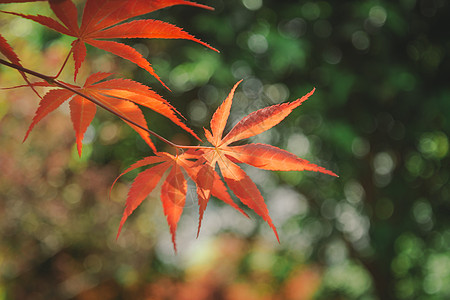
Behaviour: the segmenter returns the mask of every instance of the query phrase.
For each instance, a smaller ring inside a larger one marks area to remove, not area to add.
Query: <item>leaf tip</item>
[[[151,71],[153,72],[151,72],[148,70],[152,76],[153,76],[166,88],[169,92],[173,92],[172,91],[162,80],[152,69]]]
[[[125,210],[122,217],[119,227],[118,232],[116,236],[116,241],[117,241],[122,230],[124,223],[125,225],[126,220],[129,215],[130,214],[127,214],[126,208]]]
[[[27,132],[23,140],[22,139],[22,143],[25,143],[26,139],[27,139],[29,134],[27,133],[29,132]]]
[[[77,150],[79,157],[80,159],[82,155],[82,143],[78,141],[77,142]]]
[[[325,174],[335,177],[337,177],[338,179],[339,176],[333,172],[327,169],[322,167],[318,167],[317,170],[313,170],[313,171],[317,171],[322,173]]]
[[[279,244],[280,244],[280,241],[278,233],[276,229],[276,228],[273,223],[269,220],[268,222],[270,227],[271,227],[276,237]]]
[[[204,212],[200,211],[199,223],[196,237],[198,239],[201,227],[203,215],[203,213]]]
[[[33,124],[32,123],[26,133],[22,142],[23,143],[26,141],[30,133],[33,128]]]
[[[119,227],[118,232],[116,236],[116,241],[117,241],[120,235],[122,228],[123,224],[122,223]]]
[[[204,5],[202,5],[198,7],[201,7],[207,10],[214,11],[215,11],[215,8],[210,6]]]
[[[177,254],[177,247],[175,239],[175,235],[172,235],[172,241],[174,249],[175,254]]]

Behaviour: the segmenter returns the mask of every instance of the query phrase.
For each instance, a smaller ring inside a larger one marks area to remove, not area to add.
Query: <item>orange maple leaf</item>
[[[270,145],[255,143],[237,146],[229,145],[234,142],[254,136],[271,128],[279,123],[304,101],[313,94],[314,90],[296,101],[275,105],[261,109],[250,114],[237,123],[229,133],[222,139],[223,133],[229,116],[234,92],[241,81],[235,85],[226,99],[213,115],[211,122],[211,131],[205,129],[206,138],[214,147],[193,147],[180,155],[175,156],[165,153],[159,153],[155,156],[148,157],[136,163],[122,173],[116,180],[124,174],[139,167],[150,165],[155,165],[139,174],[135,179],[128,194],[125,211],[120,224],[118,236],[123,225],[127,218],[141,203],[156,186],[166,172],[171,169],[161,191],[161,198],[172,236],[172,240],[176,250],[175,235],[176,227],[182,211],[186,196],[185,181],[182,170],[196,183],[199,207],[199,224],[197,237],[199,232],[203,215],[211,194],[229,204],[247,216],[230,197],[223,182],[214,167],[218,165],[227,185],[242,202],[259,215],[271,226],[279,242],[278,234],[270,216],[263,198],[256,185],[236,163],[245,163],[266,170],[293,171],[301,171],[305,170],[321,172],[333,176],[338,176],[332,172],[300,158],[289,152]]]
[[[278,240],[278,234],[273,224],[263,198],[256,185],[235,162],[248,164],[261,169],[285,171],[317,171],[331,175],[336,177],[334,173],[298,157],[291,153],[273,146],[264,144],[250,144],[239,146],[229,146],[234,142],[254,136],[263,132],[278,124],[313,93],[314,89],[303,97],[293,102],[270,106],[251,113],[236,124],[226,136],[222,138],[226,123],[229,116],[234,93],[241,80],[235,85],[226,99],[214,114],[210,123],[211,131],[205,129],[206,138],[214,147],[210,149],[203,149],[205,160],[213,167],[217,164],[227,184],[237,197],[246,205],[253,210],[265,220],[273,230]]]
[[[154,156],[147,157],[142,160],[135,163],[118,176],[112,185],[111,190],[119,178],[123,175],[137,168],[145,166],[152,165],[151,167],[139,173],[133,182],[128,194],[124,211],[117,234],[117,239],[125,222],[128,217],[154,189],[163,178],[166,173],[167,175],[161,188],[161,200],[170,230],[175,251],[176,251],[176,231],[177,225],[183,210],[186,198],[187,188],[186,180],[182,171],[186,172],[192,180],[201,185],[196,178],[200,167],[188,159],[199,158],[188,154],[183,154],[175,156],[164,152],[159,152]],[[211,175],[213,183],[209,189],[214,196],[232,206],[246,216],[247,214],[233,202],[218,174],[214,172]],[[199,202],[201,197],[201,188],[198,188]]]
[[[32,20],[56,31],[77,38],[72,44],[71,50],[75,63],[74,81],[76,81],[77,73],[86,56],[86,43],[114,54],[130,61],[149,72],[167,88],[146,59],[140,53],[130,46],[117,42],[104,40],[115,38],[147,38],[180,39],[192,40],[218,52],[218,50],[205,43],[174,25],[157,20],[136,20],[120,24],[119,23],[133,17],[149,13],[156,10],[175,5],[188,5],[211,9],[207,6],[188,1],[176,0],[87,0],[84,9],[81,25],[78,27],[78,14],[75,4],[70,0],[49,0],[50,7],[60,22],[50,17],[39,15],[35,16],[3,11],[2,12],[15,15]]]
[[[134,81],[126,79],[113,79],[105,81],[101,81],[112,74],[99,72],[88,77],[83,87],[72,85],[64,83],[73,89],[91,97],[119,115],[124,116],[147,129],[147,123],[142,112],[137,104],[147,107],[168,118],[173,122],[200,140],[195,133],[176,117],[178,113],[175,108],[155,92],[146,86]],[[71,98],[69,103],[70,107],[71,118],[76,135],[77,150],[80,156],[82,151],[82,143],[83,137],[87,129],[94,117],[96,112],[96,105],[90,101],[77,94],[72,91],[62,88],[58,88],[49,91],[42,99],[24,139],[25,140],[35,125],[49,113],[59,107],[62,103]],[[150,138],[148,132],[134,125],[128,124],[137,132],[156,153],[156,149]],[[36,86],[53,86],[45,82],[33,83]]]

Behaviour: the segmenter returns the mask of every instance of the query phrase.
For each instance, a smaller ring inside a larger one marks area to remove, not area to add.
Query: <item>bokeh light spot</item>
[[[351,40],[354,47],[359,50],[364,50],[368,49],[370,45],[370,41],[369,37],[366,32],[362,31],[357,31],[352,34]]]
[[[250,10],[257,10],[261,8],[263,3],[262,4],[262,0],[242,0],[243,3],[246,8]]]
[[[308,139],[305,135],[301,134],[293,134],[289,137],[288,141],[287,150],[301,157],[306,155],[309,151],[310,147],[310,143]]]
[[[379,6],[373,6],[369,11],[369,20],[374,26],[379,27],[383,26],[386,21],[387,17],[387,15],[386,11],[383,7]]]
[[[257,54],[261,54],[267,51],[268,47],[268,43],[266,39],[263,35],[259,34],[253,34],[249,37],[248,42],[248,46],[250,50]]]
[[[432,209],[429,203],[429,202],[423,200],[419,200],[414,203],[413,208],[413,215],[416,222],[423,225],[430,222],[432,217]]]
[[[361,158],[368,154],[370,150],[370,145],[368,141],[362,138],[357,137],[353,139],[352,146],[352,151],[355,156]]]
[[[321,12],[318,4],[314,2],[307,2],[302,6],[301,10],[304,17],[309,20],[314,20],[318,18],[319,18]]]
[[[281,22],[278,29],[280,33],[287,36],[287,37],[294,38],[298,38],[304,35],[306,32],[307,25],[304,19],[300,18],[295,18],[287,22]]]
[[[448,139],[445,133],[441,132],[429,132],[431,133],[426,133],[422,135],[419,141],[419,149],[425,157],[441,159],[447,155],[449,148],[449,144]]]
[[[394,159],[390,153],[386,152],[381,152],[376,154],[374,159],[373,162],[373,167],[375,172],[380,175],[386,175],[392,172],[395,166],[395,162]]]
[[[204,102],[199,100],[193,100],[189,105],[188,111],[190,119],[194,122],[198,123],[199,124],[204,124],[205,121],[207,116],[208,110]]]
[[[337,64],[341,61],[342,57],[342,52],[339,48],[332,46],[325,49],[324,48],[323,56],[325,61],[330,64]]]

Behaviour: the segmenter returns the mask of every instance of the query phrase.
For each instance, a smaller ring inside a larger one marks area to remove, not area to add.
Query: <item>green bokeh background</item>
[[[201,2],[216,7],[213,12],[186,6],[171,7],[146,16],[175,24],[220,50],[220,55],[193,42],[181,40],[126,40],[145,55],[172,92],[167,91],[151,76],[131,64],[97,49],[89,48],[90,61],[83,74],[99,71],[110,71],[149,85],[175,106],[188,119],[187,123],[200,135],[214,111],[238,80],[245,79],[236,92],[228,128],[248,113],[269,105],[297,99],[316,87],[315,94],[278,126],[252,140],[277,146],[336,172],[340,178],[308,172],[269,172],[247,167],[248,174],[260,187],[280,236],[279,245],[268,226],[254,213],[250,221],[213,198],[208,205],[200,237],[196,239],[197,211],[195,187],[189,186],[186,208],[178,228],[178,255],[174,254],[158,195],[154,193],[129,219],[119,240],[115,238],[128,188],[136,172],[123,177],[108,199],[109,188],[116,176],[129,165],[151,153],[135,133],[115,117],[100,111],[86,135],[82,159],[77,156],[67,107],[61,108],[36,127],[26,143],[20,143],[37,106],[36,96],[23,89],[0,92],[0,299],[450,299],[450,187],[449,183],[450,79],[449,3],[441,0],[359,1],[324,1],[210,0]],[[27,20],[2,14],[0,21],[1,34],[13,45],[25,66],[53,75],[64,59],[72,39],[63,37]],[[155,113],[146,111],[149,128],[179,143],[196,143],[186,133]],[[52,15],[46,3],[3,5],[4,9],[36,14]],[[15,71],[0,66],[0,88],[22,83]],[[70,65],[62,77],[71,81]],[[169,151],[164,144],[156,142],[158,149]]]

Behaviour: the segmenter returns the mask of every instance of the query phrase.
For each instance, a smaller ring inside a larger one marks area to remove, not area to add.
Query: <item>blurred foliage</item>
[[[280,235],[281,245],[277,244],[267,225],[257,218],[248,220],[213,199],[206,212],[200,237],[195,240],[197,211],[194,186],[190,191],[185,212],[180,222],[178,237],[180,253],[175,256],[171,248],[169,233],[156,193],[152,195],[131,217],[117,243],[115,236],[132,173],[118,184],[108,200],[108,187],[121,170],[149,153],[143,142],[119,120],[105,113],[99,114],[86,136],[83,157],[79,159],[73,149],[74,138],[66,107],[48,117],[33,132],[25,144],[20,143],[36,107],[36,97],[26,89],[0,93],[0,299],[416,299],[450,299],[450,193],[449,176],[450,88],[448,84],[450,45],[447,34],[450,5],[444,0],[341,1],[210,0],[206,2],[217,9],[213,12],[187,7],[172,7],[154,13],[150,16],[176,24],[220,50],[220,55],[193,43],[180,40],[128,40],[130,44],[140,49],[173,92],[169,92],[146,73],[123,60],[112,57],[99,50],[89,49],[92,63],[81,72],[85,76],[96,71],[115,72],[150,85],[183,113],[192,127],[200,133],[233,84],[243,77],[245,81],[237,91],[231,118],[235,122],[250,112],[268,105],[296,99],[316,86],[316,93],[280,125],[254,140],[281,147],[339,174],[339,179],[303,172],[272,173],[248,168],[248,173],[260,187]],[[15,48],[25,66],[53,75],[66,56],[71,39],[62,37],[28,21],[4,15],[0,19],[1,32]],[[196,143],[165,119],[149,112],[147,116],[151,129],[180,143]],[[45,3],[3,5],[8,9],[29,13],[50,14]],[[0,66],[0,87],[21,84],[18,73]],[[70,72],[65,72],[62,78],[70,82]]]

